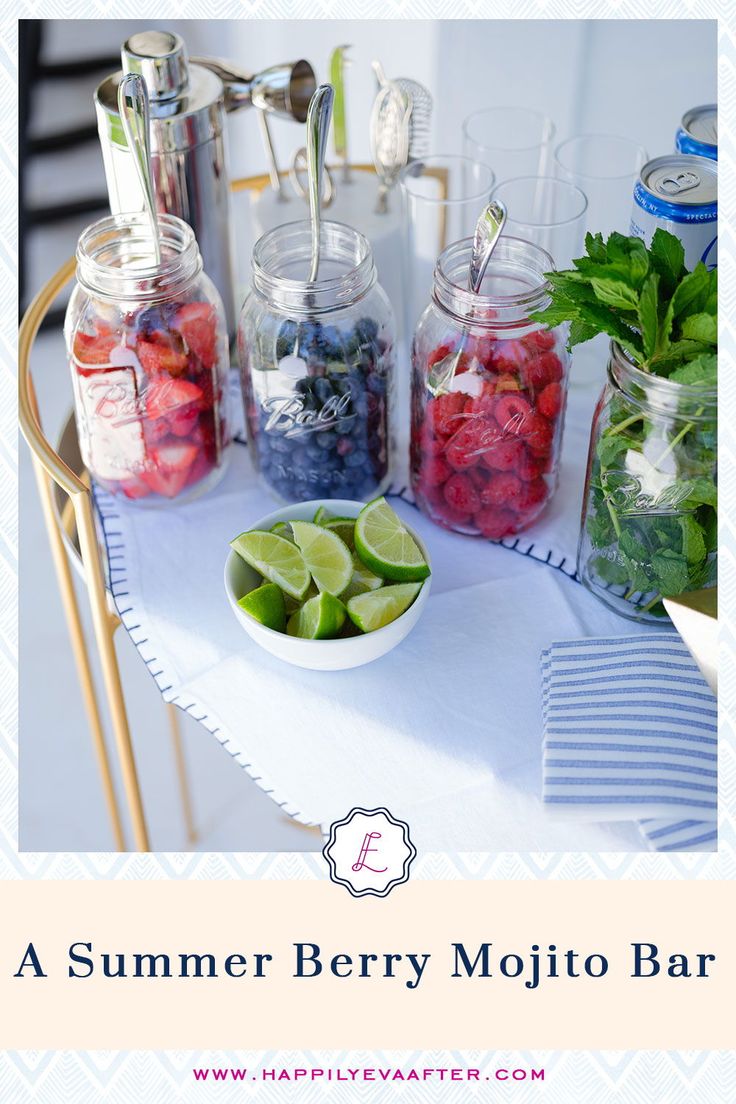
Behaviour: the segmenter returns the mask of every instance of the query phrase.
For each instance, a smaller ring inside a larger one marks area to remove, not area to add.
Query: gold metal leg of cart
[[[54,513],[49,478],[41,464],[33,453],[32,461],[57,578],[79,680],[101,778],[104,797],[111,823],[116,851],[125,851],[125,839],[120,810],[114,784],[86,642],[68,557]]]
[[[197,840],[197,835],[191,791],[177,707],[167,702],[166,708],[170,727],[172,745],[177,775],[180,799],[187,840],[189,844],[195,844]]]

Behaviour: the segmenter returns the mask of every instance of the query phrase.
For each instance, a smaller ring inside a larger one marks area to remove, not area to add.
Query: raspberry
[[[486,507],[475,513],[474,523],[480,531],[482,535],[491,540],[499,540],[515,531],[517,524],[515,514],[509,510],[492,507]]]
[[[558,356],[552,352],[546,352],[529,362],[524,368],[524,377],[527,387],[536,393],[541,392],[549,383],[561,380],[564,373],[562,364]]]
[[[518,373],[519,368],[528,359],[528,352],[520,340],[511,339],[497,341],[493,356],[493,367],[496,372],[501,373],[508,372],[512,374]]]
[[[524,437],[528,450],[536,457],[546,457],[551,452],[554,435],[552,424],[539,413],[531,413],[526,420],[524,428]]]
[[[445,458],[441,456],[434,457],[426,457],[421,468],[421,479],[424,485],[429,486],[438,486],[444,483],[452,473],[452,469]]]
[[[473,417],[466,421],[454,435],[448,445],[445,455],[452,467],[459,471],[464,471],[476,465],[486,450],[494,445],[499,437],[499,430],[483,418]]]
[[[488,471],[479,465],[470,469],[467,473],[468,477],[474,486],[481,491],[487,486],[490,476]]]
[[[496,471],[508,471],[516,468],[523,453],[524,446],[520,440],[514,438],[506,440],[500,439],[481,456],[483,464],[489,469]]]
[[[553,333],[548,330],[537,330],[525,336],[522,341],[528,350],[535,352],[545,352],[554,348],[555,342],[555,337]]]
[[[551,420],[555,420],[562,407],[562,388],[559,382],[552,382],[547,385],[538,397],[537,402],[537,409],[542,415]]]
[[[467,349],[468,355],[472,358],[476,358],[484,368],[491,364],[496,343],[493,338],[484,336],[478,337],[470,336],[467,341]]]
[[[479,494],[468,477],[461,474],[454,474],[447,481],[444,487],[444,494],[447,504],[458,513],[467,515],[475,513],[479,508],[481,503]]]
[[[518,477],[511,473],[500,473],[492,476],[486,487],[481,493],[481,499],[484,506],[506,506],[512,509],[516,509],[516,504],[524,492],[524,485]]]
[[[494,405],[494,417],[503,430],[505,435],[523,435],[526,422],[532,410],[530,402],[522,395],[518,393],[507,393],[496,397]]]
[[[485,392],[481,395],[468,400],[465,405],[465,413],[473,415],[479,414],[481,415],[486,414],[490,416],[494,404],[493,393],[489,394]]]
[[[437,435],[447,437],[457,429],[460,423],[458,417],[463,411],[467,396],[459,392],[445,394],[431,400],[427,407],[427,415]]]
[[[428,367],[431,367],[449,355],[453,350],[453,346],[448,343],[444,343],[435,348],[430,354],[427,360]]]
[[[519,512],[525,513],[533,509],[545,501],[549,493],[547,484],[543,478],[539,477],[529,482],[523,484],[518,498],[516,507]]]
[[[516,471],[520,479],[527,482],[536,479],[544,470],[544,461],[531,455],[525,448],[516,467]]]

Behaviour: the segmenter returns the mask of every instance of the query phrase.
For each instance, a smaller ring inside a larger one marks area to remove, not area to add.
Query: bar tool
[[[409,124],[412,107],[410,96],[395,83],[386,77],[380,62],[374,61],[372,65],[380,86],[372,110],[370,124],[370,137],[371,151],[379,182],[379,188],[376,213],[384,213],[388,211],[389,194],[408,158],[409,148]]]
[[[137,171],[139,181],[144,197],[146,213],[150,224],[152,244],[156,268],[161,265],[161,253],[158,220],[154,195],[152,177],[150,143],[150,107],[145,82],[139,74],[125,74],[118,87],[118,107],[127,143]]]

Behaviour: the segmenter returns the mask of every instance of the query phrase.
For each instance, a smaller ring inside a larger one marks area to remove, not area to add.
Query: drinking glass
[[[551,255],[557,269],[569,268],[574,257],[580,256],[584,241],[587,205],[587,199],[583,191],[574,184],[552,177],[528,176],[508,180],[496,186],[492,197],[503,202],[508,212],[504,234],[535,243]]]
[[[555,150],[555,176],[577,185],[584,191],[588,199],[587,230],[593,233],[601,232],[604,238],[614,230],[628,235],[632,205],[633,187],[640,170],[648,158],[647,150],[632,139],[619,136],[600,134],[586,134],[573,137],[559,144]]]
[[[404,227],[405,333],[409,344],[416,324],[431,294],[434,267],[438,257],[448,244],[472,235],[479,215],[489,202],[494,183],[494,174],[488,166],[461,156],[436,155],[408,165],[403,171],[400,179]]]
[[[541,112],[519,107],[493,107],[473,112],[463,122],[463,151],[465,156],[491,167],[498,183],[520,176],[544,175],[550,171],[551,161],[551,146],[555,132],[555,127],[551,120]]]

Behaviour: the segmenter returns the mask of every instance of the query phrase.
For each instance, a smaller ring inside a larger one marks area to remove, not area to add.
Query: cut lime
[[[289,635],[312,640],[335,638],[342,628],[346,618],[346,608],[340,600],[326,591],[309,600],[289,618],[287,629]]]
[[[313,523],[295,520],[291,522],[295,539],[304,561],[320,591],[325,591],[335,596],[341,595],[350,581],[353,571],[353,564],[351,554],[345,543],[333,532]]]
[[[320,505],[315,513],[313,520],[313,523],[319,525],[323,525],[334,516],[328,511],[324,505]]]
[[[320,593],[314,583],[310,581],[310,584],[305,595],[302,599],[295,599],[286,594],[284,595],[285,609],[287,616],[295,612],[306,601],[316,596]]]
[[[422,583],[417,582],[392,585],[351,598],[347,605],[348,616],[364,632],[371,632],[383,627],[395,620],[408,609],[420,591]]]
[[[384,584],[384,579],[374,573],[362,563],[357,554],[353,554],[353,573],[350,582],[340,598],[345,602],[357,595],[380,588]]]
[[[431,573],[420,549],[399,518],[382,496],[366,505],[359,514],[355,528],[355,544],[358,554],[365,565],[384,578],[396,581],[421,581]]]
[[[230,542],[231,548],[251,566],[269,581],[276,584],[290,596],[302,600],[309,586],[310,576],[299,549],[288,540],[275,534],[258,530],[253,530],[241,534]]]
[[[239,606],[254,619],[266,627],[276,631],[283,632],[286,625],[286,618],[284,596],[280,588],[275,583],[266,583],[249,592],[239,600]]]
[[[346,544],[351,551],[354,550],[354,537],[355,519],[351,518],[335,517],[321,523],[323,527],[336,533]]]
[[[271,528],[270,532],[282,537],[294,543],[293,535],[290,523],[285,521],[277,521]]]

